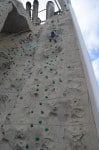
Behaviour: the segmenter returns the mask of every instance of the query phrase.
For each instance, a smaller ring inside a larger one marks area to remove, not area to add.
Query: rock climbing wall
[[[46,22],[47,23],[39,27],[35,27],[34,33],[30,32],[21,34],[7,35],[5,38],[5,35],[1,35],[0,40],[0,150],[67,150],[99,150],[99,145],[96,130],[92,113],[91,108],[90,101],[87,89],[83,70],[79,54],[79,49],[77,45],[76,37],[72,21],[69,12],[67,12],[61,15],[56,16]],[[50,34],[52,30],[56,30],[56,41],[50,41]]]

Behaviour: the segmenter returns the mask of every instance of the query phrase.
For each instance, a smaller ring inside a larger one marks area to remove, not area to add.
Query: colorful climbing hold
[[[44,66],[44,68],[47,68],[47,66]]]
[[[43,72],[40,72],[40,74],[43,74]]]
[[[35,125],[31,124],[31,126],[30,124],[31,128]]]
[[[50,70],[51,71],[53,71],[52,67]]]
[[[41,105],[42,105],[42,102],[38,103]]]
[[[23,99],[23,97],[20,97],[20,99]]]
[[[35,141],[39,141],[40,139],[41,138],[37,137],[36,136]]]
[[[53,79],[52,84],[55,84],[55,81]]]
[[[49,89],[45,89],[46,93],[48,90]]]
[[[29,147],[28,143],[27,145],[26,143],[26,149],[30,148]]]
[[[32,113],[34,113],[33,109],[31,112]]]
[[[47,128],[45,128],[45,132],[48,132],[50,130]]]
[[[45,96],[46,99],[48,99],[48,96]]]
[[[44,111],[41,111],[41,114],[44,114]]]
[[[48,79],[48,76],[45,76],[46,79]]]
[[[39,94],[38,93],[34,93],[34,96],[37,97],[38,97]]]
[[[39,124],[42,124],[42,121],[39,121]]]
[[[36,91],[39,91],[39,89],[36,89]]]

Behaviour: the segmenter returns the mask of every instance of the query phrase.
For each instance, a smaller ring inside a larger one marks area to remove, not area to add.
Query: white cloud
[[[77,18],[78,21],[81,28],[82,33],[88,50],[90,57],[95,61],[92,61],[92,65],[95,73],[96,78],[99,84],[99,12],[98,14],[99,8],[99,0],[71,0],[72,2],[73,7],[75,11]]]
[[[98,47],[99,47],[99,35],[96,33],[99,32],[99,18],[98,20],[99,16],[99,12],[98,14],[99,6],[99,1],[95,0],[71,0],[72,2],[73,7],[75,11],[76,15],[78,19],[79,24],[81,28],[81,30],[85,40],[89,53],[91,53],[91,51],[94,47],[94,49]]]

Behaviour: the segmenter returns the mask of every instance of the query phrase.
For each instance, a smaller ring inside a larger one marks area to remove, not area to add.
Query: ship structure
[[[79,52],[80,50],[72,18],[69,9],[64,1],[59,1],[61,8],[55,13],[55,3],[49,0],[46,6],[46,20],[44,25],[38,16],[39,0],[33,0],[33,10],[31,11],[32,4],[29,2],[26,3],[26,11],[23,7],[21,3],[15,0],[4,0],[0,2],[0,150],[71,150],[99,150],[99,144],[96,127],[91,106],[90,98],[81,59]]]

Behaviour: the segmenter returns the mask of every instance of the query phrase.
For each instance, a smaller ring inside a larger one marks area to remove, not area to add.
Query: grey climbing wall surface
[[[76,43],[77,43],[75,33],[72,22],[69,12],[66,12],[66,14],[56,16],[46,22],[47,23],[39,27],[35,27],[35,33],[30,32],[21,34],[9,35],[0,37],[0,150],[67,150],[99,150],[99,147],[96,130],[93,117],[85,79],[83,70],[79,54],[79,49]],[[50,40],[50,33],[54,30],[55,32],[55,39]]]

